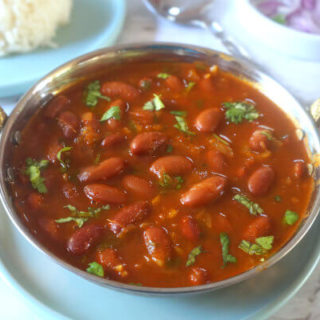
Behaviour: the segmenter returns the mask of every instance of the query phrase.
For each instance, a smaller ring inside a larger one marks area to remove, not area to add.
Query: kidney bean
[[[249,241],[254,242],[256,238],[268,235],[271,229],[271,223],[269,218],[265,216],[257,216],[259,217],[255,217],[253,221],[249,223],[243,232],[242,238]]]
[[[101,91],[104,95],[114,97],[119,97],[127,101],[131,101],[138,97],[139,95],[139,91],[134,87],[126,83],[118,81],[107,81],[102,84]]]
[[[209,203],[214,201],[223,194],[226,188],[227,182],[226,178],[217,175],[206,179],[198,183],[193,186],[185,193],[181,195],[180,201],[182,204],[191,207],[195,207],[205,205]]]
[[[102,140],[101,145],[102,146],[107,149],[107,148],[111,148],[125,141],[125,136],[122,134],[118,133],[114,133],[114,134],[109,135]]]
[[[151,205],[146,201],[140,201],[138,202],[137,202],[122,208],[116,214],[111,220],[109,225],[110,229],[113,233],[118,234],[126,227],[130,224],[133,224],[140,221],[148,215],[151,211]]]
[[[298,179],[301,179],[307,175],[307,168],[304,162],[302,161],[296,161],[298,162],[294,162],[293,171],[294,177]]]
[[[117,99],[111,103],[108,109],[109,109],[116,106],[119,107],[120,113],[120,120],[113,118],[108,119],[107,121],[107,125],[110,130],[115,130],[121,127],[122,125],[122,121],[124,116],[125,110],[125,104],[123,100],[119,99]]]
[[[274,170],[270,167],[260,167],[260,168],[253,172],[249,178],[248,183],[248,188],[251,193],[255,196],[261,196],[266,194],[269,190],[273,182],[274,182],[275,176]]]
[[[78,134],[79,128],[80,126],[80,122],[77,116],[73,113],[69,111],[65,111],[58,116],[58,120],[59,126],[60,126],[65,137],[71,139],[75,138]]]
[[[70,104],[70,99],[63,95],[60,95],[55,97],[47,104],[44,114],[47,117],[53,119],[57,117],[60,112]]]
[[[173,91],[177,92],[181,92],[184,88],[184,86],[182,82],[178,77],[174,75],[170,75],[165,81],[166,86],[170,88]]]
[[[89,184],[91,185],[86,185],[84,188],[84,192],[85,194],[90,200],[95,201],[101,203],[109,203],[120,204],[125,202],[126,200],[126,195],[120,190],[114,187],[102,184]]]
[[[272,132],[269,130],[255,130],[252,134],[249,140],[249,145],[252,150],[258,152],[263,152],[269,150],[271,142],[268,138],[267,135],[268,134],[272,135]]]
[[[67,243],[67,250],[73,254],[75,255],[79,255],[83,254],[92,246],[96,243],[103,234],[103,227],[96,224],[89,224],[91,225],[86,225],[79,229],[74,232],[69,239]]]
[[[161,177],[163,173],[165,173],[172,176],[182,175],[192,170],[192,162],[186,158],[182,156],[164,156],[166,157],[161,157],[152,163],[151,168],[150,166],[150,171],[155,174],[160,178]]]
[[[226,162],[225,155],[220,152],[216,150],[211,150],[207,152],[207,163],[209,168],[214,171],[221,172],[226,168]]]
[[[129,111],[129,116],[134,120],[135,120],[144,125],[152,125],[154,121],[155,117],[153,112],[145,110],[137,110],[135,111]]]
[[[106,272],[113,275],[117,275],[123,278],[127,276],[128,274],[125,267],[123,262],[120,258],[117,251],[111,248],[107,248],[101,251],[98,251],[97,256],[97,260],[99,264],[101,264]]]
[[[197,222],[193,217],[189,216],[184,216],[181,220],[181,231],[184,236],[188,239],[192,241],[196,241],[199,240],[200,234],[200,230],[199,226]]]
[[[144,239],[147,250],[152,259],[158,266],[162,267],[165,263],[171,259],[172,255],[172,244],[169,236],[163,227],[151,226],[144,231]]]
[[[128,175],[123,178],[122,182],[125,189],[130,192],[142,199],[150,199],[155,196],[156,191],[152,184],[153,183],[151,183],[145,179],[134,175]]]
[[[194,267],[190,270],[189,275],[189,280],[191,284],[195,286],[204,284],[208,282],[208,273],[206,269],[199,267]]]
[[[151,132],[146,132],[138,134],[132,141],[130,145],[130,150],[132,154],[137,155],[153,155],[165,150],[168,140],[167,136],[164,133],[160,132],[155,131]]]
[[[196,117],[195,122],[195,126],[198,131],[207,133],[216,131],[223,118],[223,112],[220,110],[215,108],[212,108],[204,110]]]
[[[82,127],[80,132],[85,144],[90,145],[94,143],[99,139],[100,134],[100,127],[101,127],[100,123],[92,112],[87,112],[83,114],[82,115]]]
[[[99,180],[104,180],[110,178],[123,172],[125,165],[125,163],[123,159],[117,157],[113,157],[105,160],[95,166],[90,166],[85,168],[81,170],[78,176],[78,179],[82,182],[91,182]]]
[[[47,152],[47,158],[50,162],[54,163],[57,162],[57,154],[62,147],[64,147],[57,141],[59,140],[54,140],[49,146]]]

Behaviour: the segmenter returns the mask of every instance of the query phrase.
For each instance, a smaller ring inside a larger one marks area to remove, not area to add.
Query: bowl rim
[[[262,13],[257,7],[254,3],[251,2],[254,0],[244,0],[251,9],[254,9],[251,11],[256,13],[255,14],[268,23],[274,25],[272,26],[278,25],[276,26],[280,27],[283,32],[288,32],[295,36],[297,36],[307,38],[307,40],[318,41],[320,41],[320,34],[311,33],[303,31],[293,28],[289,26],[278,23],[271,18]]]
[[[0,199],[7,215],[12,223],[23,236],[31,245],[67,270],[92,282],[101,286],[131,293],[155,295],[175,295],[203,293],[230,286],[248,279],[262,271],[272,266],[286,255],[297,245],[307,232],[319,214],[320,202],[320,190],[316,194],[311,212],[306,218],[306,222],[283,247],[265,260],[265,261],[251,269],[230,278],[219,281],[197,286],[179,287],[151,287],[128,284],[95,276],[68,263],[55,254],[40,242],[30,231],[22,221],[19,215],[15,211],[9,200],[9,193],[6,187],[6,178],[3,170],[5,167],[5,145],[10,139],[10,129],[19,115],[21,110],[28,100],[34,93],[37,90],[57,74],[62,73],[71,66],[108,53],[118,53],[122,50],[127,51],[144,50],[152,52],[153,49],[171,50],[174,55],[173,49],[188,52],[192,51],[207,55],[217,55],[225,60],[239,63],[242,67],[254,70],[280,88],[295,101],[310,123],[313,132],[317,138],[317,142],[320,147],[320,136],[314,122],[308,112],[303,108],[301,103],[284,87],[263,72],[256,69],[254,65],[247,61],[239,59],[218,51],[203,47],[193,45],[170,42],[143,42],[131,44],[123,44],[96,50],[75,58],[58,67],[37,81],[23,96],[17,103],[0,134]]]

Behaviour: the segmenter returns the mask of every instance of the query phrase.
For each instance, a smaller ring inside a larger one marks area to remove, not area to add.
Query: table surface
[[[157,41],[180,42],[194,44],[208,47],[223,51],[224,49],[216,39],[208,32],[190,27],[173,24],[162,19],[154,17],[144,6],[141,0],[127,0],[128,9],[126,22],[122,33],[118,40],[118,43],[127,43],[151,41]],[[315,320],[320,319],[320,269],[316,268],[311,277],[294,297],[269,320]],[[38,319],[33,311],[20,296],[0,280],[0,299],[1,303],[0,314],[0,319],[23,319],[27,320]],[[283,73],[279,73],[278,68],[273,69],[269,66],[270,73],[291,90],[304,102],[309,102],[306,96],[315,98],[317,93],[320,92],[320,81],[318,81],[318,86],[314,87],[311,93],[309,84],[304,87],[300,80],[294,77],[286,78],[285,60],[289,68],[293,63],[286,57],[277,56],[277,53],[271,52],[269,53],[264,50],[264,54],[259,55],[260,63],[269,60],[271,55],[276,56],[277,60],[273,60],[277,66],[277,62],[282,65]],[[236,13],[232,9],[234,0],[216,0],[213,16],[225,24],[225,28],[232,34],[237,35],[234,26]],[[19,97],[12,97],[10,98],[0,98],[0,103],[9,113]],[[303,62],[296,63],[295,61],[296,68],[307,71],[310,66],[310,62],[306,68]],[[314,64],[312,70],[320,70],[320,65]]]

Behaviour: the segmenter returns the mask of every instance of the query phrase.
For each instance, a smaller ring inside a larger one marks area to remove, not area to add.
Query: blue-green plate
[[[11,55],[0,58],[0,97],[12,96],[20,94],[24,92],[39,79],[50,71],[69,60],[93,50],[110,45],[114,43],[122,28],[125,16],[125,12],[126,4],[125,0],[73,0],[74,4],[70,23],[59,29],[54,41],[58,44],[58,48],[44,48],[28,53]]]
[[[167,320],[190,320],[199,319],[203,320],[254,319],[266,319],[290,298],[305,282],[317,264],[320,256],[320,219],[316,221],[309,232],[296,248],[283,259],[271,268],[262,272],[255,277],[237,285],[207,294],[179,297],[156,297],[138,296],[119,292],[93,284],[59,266],[53,260],[37,250],[18,233],[8,219],[2,208],[0,208],[0,275],[6,282],[20,293],[22,298],[31,305],[32,309],[42,319],[112,319]]]

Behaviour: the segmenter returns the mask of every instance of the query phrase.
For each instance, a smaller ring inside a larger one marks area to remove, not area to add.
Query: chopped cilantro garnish
[[[103,115],[100,120],[102,122],[106,121],[112,118],[117,119],[115,120],[120,120],[121,116],[121,111],[119,106],[112,106],[111,108],[106,111]]]
[[[190,135],[194,136],[195,134],[194,132],[190,131],[187,123],[184,117],[180,116],[175,116],[177,122],[178,123],[174,125],[174,127],[183,132],[189,135]]]
[[[101,94],[100,89],[100,82],[97,80],[92,82],[87,86],[85,102],[88,107],[95,107],[98,102],[98,98],[103,99],[107,101],[108,101],[112,100],[108,97]]]
[[[154,98],[151,100],[145,103],[143,107],[143,110],[156,111],[158,111],[164,108],[165,108],[165,106],[161,99],[161,95],[154,94]]]
[[[145,79],[141,81],[140,84],[140,85],[143,90],[147,90],[150,89],[151,85],[151,81],[147,79]]]
[[[295,212],[290,210],[286,210],[286,212],[285,212],[283,220],[286,224],[291,226],[297,222],[299,218],[299,215]]]
[[[189,82],[188,83],[186,89],[185,89],[187,93],[189,93],[193,87],[194,87],[196,83],[191,81]]]
[[[246,120],[250,122],[257,119],[259,116],[259,114],[256,109],[254,105],[246,102],[227,102],[222,104],[226,110],[225,115],[226,119],[233,123],[238,124],[242,122],[244,120]]]
[[[173,146],[172,145],[168,145],[166,151],[167,153],[171,153],[173,150]]]
[[[88,218],[78,217],[73,217],[69,216],[69,217],[57,219],[54,221],[57,223],[67,223],[73,221],[76,223],[79,228],[81,228],[86,221],[88,220]]]
[[[159,181],[159,185],[164,188],[174,188],[178,190],[182,188],[182,185],[184,182],[183,178],[180,176],[172,177],[166,173],[163,173]]]
[[[273,141],[274,139],[274,138],[271,132],[267,130],[264,130],[260,132],[260,134],[265,135],[269,141]]]
[[[246,240],[242,240],[239,246],[239,248],[250,255],[262,255],[267,253],[267,251],[271,250],[274,239],[274,236],[267,236],[263,237],[260,237],[255,239],[255,243],[252,243]]]
[[[221,142],[226,145],[229,146],[229,142],[225,140],[216,134],[213,134],[214,137]]]
[[[47,189],[44,183],[45,179],[41,176],[41,169],[45,168],[48,166],[49,162],[48,160],[42,160],[38,162],[30,158],[27,158],[26,161],[27,168],[26,169],[25,174],[28,175],[33,188],[37,190],[40,193],[46,193]]]
[[[183,117],[187,116],[187,112],[186,111],[174,110],[169,112],[171,113],[170,114],[177,116],[179,116]]]
[[[70,151],[73,148],[71,147],[65,147],[61,149],[60,149],[57,154],[57,156],[56,156],[61,165],[63,169],[67,169],[68,164],[61,159],[62,153]]]
[[[89,262],[89,266],[86,270],[87,272],[100,277],[104,277],[104,271],[103,266],[96,262],[91,262],[90,264]]]
[[[89,206],[88,211],[82,211],[78,210],[75,206],[69,205],[63,206],[71,212],[72,216],[62,218],[55,220],[55,222],[60,223],[65,223],[73,221],[77,224],[80,229],[83,225],[88,219],[88,218],[95,217],[103,210],[108,210],[110,209],[110,205],[105,205],[99,208],[94,208],[90,207]]]
[[[159,73],[157,76],[157,78],[166,79],[171,76],[169,75],[171,74],[165,73]]]
[[[180,176],[176,176],[175,179],[177,182],[177,184],[175,188],[178,190],[182,188],[182,185],[184,182],[183,178]]]
[[[162,187],[167,188],[171,186],[172,184],[172,179],[167,173],[163,173],[161,176],[161,177],[159,181],[159,185]]]
[[[255,203],[250,200],[245,196],[240,194],[236,194],[232,199],[237,201],[249,209],[250,214],[254,215],[261,214],[264,212],[262,208],[258,205],[260,204]]]
[[[101,153],[97,153],[95,160],[94,159],[94,164],[97,164],[95,165],[99,164],[101,156]]]
[[[202,253],[203,253],[203,250],[201,245],[197,247],[196,247],[189,253],[188,258],[186,264],[187,268],[188,267],[194,264],[196,260],[196,256],[197,256]]]
[[[277,202],[281,202],[282,200],[282,198],[278,195],[277,194],[274,198],[275,201]]]
[[[223,232],[221,233],[220,234],[220,241],[222,248],[223,267],[223,268],[225,267],[227,263],[236,263],[237,261],[237,259],[229,253],[229,248],[230,240],[228,234]]]

